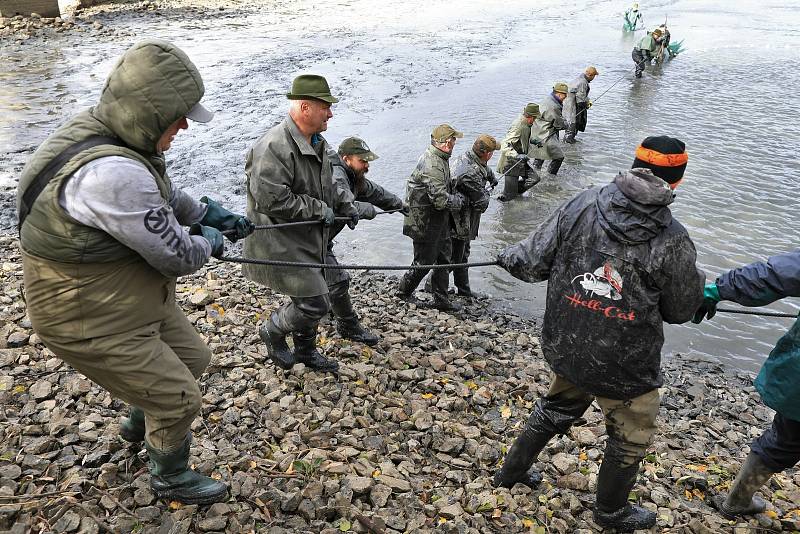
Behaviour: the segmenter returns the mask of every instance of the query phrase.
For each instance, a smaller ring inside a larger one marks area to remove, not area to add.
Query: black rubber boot
[[[574,144],[576,141],[576,134],[571,132],[568,132],[565,136],[563,141],[570,144]]]
[[[766,511],[766,502],[753,494],[769,480],[773,473],[762,461],[757,455],[751,452],[746,459],[734,481],[728,496],[720,494],[712,497],[712,504],[725,517],[732,520],[737,516],[758,514]]]
[[[493,479],[493,486],[498,487],[512,488],[517,482],[534,489],[542,480],[542,476],[537,470],[531,470],[532,465],[541,451],[555,434],[548,432],[538,432],[526,427],[517,438],[504,458],[503,466],[495,475]]]
[[[145,417],[144,413],[141,409],[131,406],[128,417],[122,419],[120,423],[120,428],[119,432],[121,437],[125,440],[132,443],[137,443],[143,441],[145,436]]]
[[[295,357],[298,363],[304,363],[308,368],[323,372],[338,372],[339,364],[334,360],[326,358],[317,350],[316,343],[317,336],[316,330],[306,333],[301,333],[297,332],[293,333],[294,346],[295,350]]]
[[[418,304],[419,302],[414,295],[415,290],[424,276],[425,275],[419,276],[418,270],[409,270],[401,277],[396,295],[400,299],[410,303]]]
[[[358,316],[354,314],[353,316],[346,318],[337,318],[336,323],[337,331],[342,338],[363,343],[369,346],[374,346],[380,341],[380,337],[363,328],[358,320]]]
[[[145,444],[149,455],[150,475],[150,485],[156,496],[167,501],[177,501],[187,504],[208,504],[225,501],[227,497],[227,486],[223,483],[202,475],[189,468],[188,464],[191,439],[191,434],[187,434],[186,439],[176,451],[166,452],[155,449],[149,443]]]
[[[269,356],[275,365],[285,370],[291,369],[296,362],[296,359],[286,342],[286,334],[279,329],[275,321],[275,313],[273,313],[266,325],[262,325],[259,330],[259,334],[263,342],[266,344]]]
[[[548,173],[556,176],[563,162],[563,159],[558,159],[556,160],[551,160],[551,161],[548,166]]]
[[[544,162],[544,160],[540,159],[534,159],[534,165],[535,169],[542,169]]]
[[[639,468],[639,461],[628,467],[622,467],[618,462],[617,458],[608,454],[609,444],[606,445],[606,457],[603,461],[598,476],[596,505],[593,511],[594,521],[603,528],[613,528],[620,532],[631,532],[635,530],[652,528],[656,522],[657,514],[642,507],[628,503],[628,496],[635,483]]]
[[[431,307],[438,310],[448,312],[458,312],[462,310],[462,305],[457,302],[451,300],[445,295],[438,294],[434,294],[433,301]]]

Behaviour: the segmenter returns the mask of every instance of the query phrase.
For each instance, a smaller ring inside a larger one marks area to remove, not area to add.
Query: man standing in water
[[[578,131],[584,132],[587,126],[588,110],[592,104],[588,97],[590,90],[590,84],[599,73],[594,66],[588,66],[585,71],[569,84],[569,92],[567,97],[564,102],[563,116],[568,126],[565,138],[565,142],[570,143],[575,143],[575,138]]]
[[[352,203],[333,182],[327,142],[320,134],[327,130],[327,122],[333,116],[331,105],[339,100],[332,96],[326,78],[315,75],[302,75],[295,78],[287,97],[291,102],[288,116],[262,136],[248,152],[246,163],[248,214],[256,224],[277,224],[296,221],[312,221],[318,224],[292,226],[274,230],[262,239],[245,240],[244,251],[248,257],[323,264],[336,214],[350,218],[349,225],[353,228],[358,220],[358,213]],[[315,370],[333,372],[338,371],[338,363],[323,356],[316,347],[318,321],[329,311],[328,287],[322,269],[292,269],[272,266],[245,264],[242,269],[244,277],[289,296],[291,301],[277,309],[258,331],[267,348],[269,356],[278,367],[289,369],[298,361]],[[294,339],[294,353],[289,349],[286,338],[290,333]]]
[[[554,84],[552,92],[539,105],[540,116],[534,122],[531,132],[531,140],[538,145],[534,152],[534,165],[537,170],[541,169],[545,160],[551,160],[547,169],[550,174],[556,175],[564,159],[564,155],[559,142],[559,131],[566,129],[566,124],[562,115],[563,103],[567,95],[568,87],[565,82],[559,82]]]
[[[377,214],[375,207],[388,211],[400,210],[404,215],[410,212],[400,198],[366,178],[371,162],[379,158],[371,151],[365,141],[357,137],[348,137],[341,142],[337,152],[330,151],[329,156],[333,166],[333,178],[337,184],[345,193],[358,210],[359,220],[373,220]],[[325,276],[330,296],[331,310],[335,316],[337,331],[343,338],[364,343],[371,346],[377,344],[381,338],[362,327],[358,315],[353,308],[349,293],[350,275],[345,269],[325,269]],[[333,248],[333,240],[344,227],[344,223],[338,222],[332,227],[327,249],[326,264],[338,264]]]
[[[497,167],[497,172],[504,176],[504,189],[498,200],[508,201],[522,194],[540,181],[537,174],[532,172],[528,164],[531,141],[531,127],[539,114],[539,106],[535,103],[530,103],[525,106],[521,115],[513,122],[501,144],[501,152]],[[533,142],[539,144],[538,140]]]
[[[442,124],[433,129],[430,139],[430,145],[419,159],[417,165],[408,180],[406,190],[406,202],[411,211],[404,219],[403,234],[413,239],[414,256],[412,265],[449,264],[451,255],[450,229],[453,223],[453,214],[461,209],[465,201],[464,196],[455,191],[455,184],[452,180],[448,161],[458,138],[464,135],[447,124]],[[447,293],[449,277],[447,269],[434,269],[431,277],[433,307],[443,311],[460,311],[461,305],[450,300]],[[397,294],[401,299],[412,301],[414,291],[428,271],[423,269],[411,269],[404,274],[400,281]]]
[[[635,74],[636,78],[641,78],[646,64],[650,63],[657,53],[659,49],[660,45],[658,41],[662,35],[662,31],[657,28],[651,33],[648,32],[637,44],[632,51],[632,58],[635,64]]]
[[[210,361],[211,351],[175,303],[175,277],[195,272],[213,256],[223,253],[222,230],[229,230],[233,239],[249,236],[253,224],[205,197],[198,203],[172,184],[168,176],[164,156],[178,131],[188,128],[187,119],[207,123],[214,116],[199,103],[205,91],[200,73],[184,52],[166,41],[151,39],[135,44],[118,61],[109,76],[97,105],[75,116],[44,141],[23,170],[17,198],[27,309],[32,325],[47,347],[81,373],[132,406],[130,416],[122,421],[120,435],[130,442],[144,441],[149,456],[150,484],[156,496],[189,504],[203,504],[226,500],[226,485],[189,469],[190,427],[202,407],[202,394],[196,382]],[[181,226],[192,225],[188,234]]]
[[[598,476],[594,519],[600,526],[625,532],[653,527],[657,514],[628,503],[628,495],[635,482],[640,462],[655,433],[660,400],[658,389],[663,383],[660,360],[663,337],[662,322],[677,324],[690,320],[703,300],[704,274],[695,266],[696,250],[684,227],[673,218],[669,208],[688,161],[684,143],[673,137],[647,137],[637,149],[631,171],[618,174],[611,184],[583,192],[562,206],[527,239],[500,252],[498,264],[516,277],[527,282],[549,281],[542,335],[542,351],[552,370],[549,392],[537,402],[522,432],[516,439],[494,479],[495,485],[510,488],[517,482],[535,487],[542,475],[529,469],[553,435],[565,433],[596,399],[604,413],[608,437],[604,457]]]
[[[795,466],[800,460],[800,357],[800,320],[778,341],[755,380],[755,387],[765,404],[776,411],[771,427],[750,444],[750,452],[735,479],[728,495],[716,495],[711,502],[726,518],[733,519],[737,516],[761,513],[766,509],[766,502],[753,494],[775,474]],[[694,319],[695,324],[714,316],[718,301],[728,300],[747,306],[764,306],[782,298],[800,296],[800,250],[774,256],[763,262],[758,262],[734,269],[718,277],[714,283],[707,284],[704,291],[705,300]]]

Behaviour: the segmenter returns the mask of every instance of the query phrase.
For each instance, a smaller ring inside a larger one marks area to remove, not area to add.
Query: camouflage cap
[[[563,93],[565,94],[569,92],[568,86],[565,82],[558,82],[553,85],[553,90],[554,92]]]
[[[288,99],[295,100],[314,99],[323,101],[329,103],[337,103],[338,99],[331,94],[327,80],[322,76],[310,74],[305,74],[296,77],[292,83],[291,91],[286,95]]]
[[[523,114],[529,117],[539,117],[540,113],[538,104],[534,103],[528,103],[523,110]]]
[[[379,158],[375,153],[371,151],[365,141],[356,136],[352,136],[345,139],[341,142],[338,148],[338,152],[340,156],[353,155],[365,161],[373,161]]]
[[[473,150],[476,154],[481,155],[494,151],[500,148],[500,145],[496,139],[496,138],[486,134],[481,134],[475,141],[473,145]]]
[[[463,138],[463,133],[454,129],[453,127],[448,124],[441,124],[433,129],[431,136],[432,140],[436,142],[442,143],[446,142],[449,138]]]
[[[659,28],[657,28],[652,31],[652,35],[658,37],[660,37],[663,33],[661,29]]]

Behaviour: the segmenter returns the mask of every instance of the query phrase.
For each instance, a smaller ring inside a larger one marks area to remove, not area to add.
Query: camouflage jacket
[[[496,168],[498,173],[504,173],[507,167],[517,162],[515,159],[518,154],[528,154],[529,150],[531,130],[531,126],[527,124],[527,117],[522,113],[512,124],[506,134],[501,143],[501,147],[500,156]]]
[[[496,185],[497,181],[492,170],[479,157],[471,148],[459,157],[451,165],[452,178],[455,183],[455,190],[463,195],[466,199],[461,210],[453,214],[454,223],[451,233],[453,237],[463,240],[473,240],[477,237],[480,218],[482,213],[488,208],[490,196],[489,192],[486,188],[487,183]]]
[[[431,145],[426,150],[420,158],[406,185],[406,202],[410,207],[410,213],[404,219],[403,234],[417,241],[433,242],[448,236],[452,218],[450,210],[457,206],[459,202],[451,176],[448,162],[450,155]]]

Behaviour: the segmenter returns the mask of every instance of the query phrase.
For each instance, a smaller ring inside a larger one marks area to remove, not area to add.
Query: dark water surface
[[[101,19],[107,27],[131,30],[136,37],[109,38],[69,35],[19,46],[0,42],[0,193],[3,227],[10,232],[13,187],[28,153],[61,121],[94,101],[115,58],[139,37],[154,36],[170,39],[185,49],[201,69],[208,89],[204,102],[218,113],[214,121],[180,134],[168,155],[173,180],[196,195],[208,194],[243,209],[244,154],[255,139],[284,116],[288,104],[283,96],[296,73],[313,72],[326,75],[341,100],[326,136],[334,146],[347,135],[360,134],[382,158],[372,164],[371,178],[399,195],[434,125],[447,121],[467,134],[455,150],[462,153],[479,133],[501,136],[526,102],[543,99],[554,81],[572,79],[591,63],[602,73],[592,84],[592,98],[608,90],[591,110],[588,130],[576,145],[566,145],[566,161],[558,178],[544,181],[525,198],[504,205],[494,201],[485,215],[480,238],[473,246],[472,260],[492,258],[500,249],[525,237],[557,206],[585,187],[609,182],[619,169],[629,168],[635,146],[648,134],[669,134],[685,140],[691,158],[673,210],[695,239],[701,265],[711,278],[726,269],[798,247],[798,151],[800,136],[795,88],[800,80],[800,2],[678,0],[641,3],[649,27],[668,20],[674,40],[685,39],[686,52],[662,67],[648,69],[643,80],[634,80],[630,50],[642,33],[624,35],[620,29],[625,2],[553,1],[489,3],[485,2],[371,1],[310,2],[261,2],[262,9],[230,9],[210,18],[185,9],[160,9],[161,15],[119,14]],[[745,369],[756,369],[778,337],[790,324],[789,320],[719,314],[712,323],[667,328],[666,353],[704,354]],[[357,231],[342,234],[337,247],[341,260],[369,263],[408,263],[411,256],[411,241],[401,235],[402,218],[394,214],[359,224]],[[541,316],[546,285],[525,285],[494,267],[472,272],[473,287],[492,294],[500,304],[527,315]],[[795,301],[772,305],[775,310],[798,312]]]

